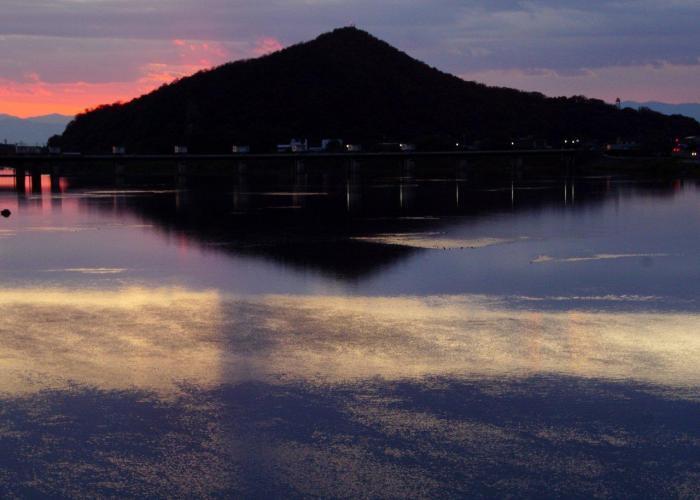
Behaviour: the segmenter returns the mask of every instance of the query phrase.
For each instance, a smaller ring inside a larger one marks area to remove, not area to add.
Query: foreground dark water
[[[212,183],[149,182],[149,189],[94,180],[43,177],[18,187],[13,177],[0,177],[0,206],[14,213],[0,222],[0,496],[316,496],[420,497],[439,496],[700,496],[700,185],[694,181],[588,177],[531,180],[429,178],[406,175],[337,181],[308,175],[291,182],[230,179]]]

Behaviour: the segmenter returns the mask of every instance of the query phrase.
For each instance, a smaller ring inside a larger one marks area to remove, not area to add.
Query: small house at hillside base
[[[303,141],[295,139],[292,139],[289,144],[277,144],[277,151],[281,153],[290,152],[305,152],[309,150],[308,144],[308,140],[306,139]]]
[[[401,143],[385,142],[377,145],[378,151],[383,152],[412,152],[416,150],[416,146],[411,143]]]
[[[298,153],[303,152],[313,152],[317,153],[324,152],[340,152],[344,150],[344,141],[339,138],[325,138],[327,139],[322,139],[319,146],[309,146],[308,139],[300,140],[292,139],[289,144],[277,144],[277,151],[281,153],[288,152]]]
[[[15,154],[22,155],[39,155],[43,153],[43,148],[39,146],[35,146],[25,145],[20,144],[15,146]]]

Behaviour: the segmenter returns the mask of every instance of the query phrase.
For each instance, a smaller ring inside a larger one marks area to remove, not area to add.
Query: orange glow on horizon
[[[119,83],[92,84],[83,82],[52,84],[41,82],[34,82],[27,84],[17,84],[0,82],[0,112],[23,118],[56,113],[68,115],[74,115],[103,104],[109,104],[120,101],[125,102],[153,90],[162,84],[174,80],[171,78],[166,81],[160,80],[147,83],[142,81]]]
[[[233,59],[250,56],[251,49],[239,53],[233,53],[220,43],[212,42],[175,39],[170,42],[174,52],[170,58],[147,62],[139,67],[140,77],[132,81],[120,82],[93,83],[81,81],[62,83],[44,82],[39,74],[32,74],[28,82],[17,82],[0,78],[0,112],[24,118],[55,113],[74,115],[101,105],[119,102],[127,102],[175,80],[218,65]],[[282,47],[276,39],[263,38],[257,46],[252,49],[253,55]]]
[[[51,83],[36,79],[23,83],[4,80],[0,79],[0,112],[23,118],[54,113],[73,115],[103,104],[109,104],[121,101],[125,102],[153,90],[163,84],[170,82],[180,75],[167,71],[160,65],[149,65],[145,70],[145,76],[135,81],[125,82],[90,83],[81,81],[64,83]]]

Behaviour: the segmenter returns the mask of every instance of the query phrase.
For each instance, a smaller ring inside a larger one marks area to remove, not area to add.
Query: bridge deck
[[[497,150],[463,151],[400,152],[318,153],[309,152],[303,153],[261,153],[239,154],[126,154],[122,155],[110,154],[90,154],[16,155],[0,156],[0,162],[33,161],[45,161],[49,162],[68,161],[105,161],[109,160],[128,161],[178,160],[176,161],[200,160],[290,159],[294,160],[309,159],[322,159],[327,158],[356,160],[363,159],[398,158],[447,157],[455,158],[466,157],[550,156],[557,155],[573,155],[585,152],[581,150],[567,149],[540,149],[538,150]]]

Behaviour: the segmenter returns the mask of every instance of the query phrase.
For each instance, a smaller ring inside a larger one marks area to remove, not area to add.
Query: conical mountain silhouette
[[[340,28],[303,43],[257,59],[234,62],[184,78],[125,104],[108,105],[78,116],[62,136],[51,141],[67,149],[88,152],[108,151],[112,145],[124,145],[129,152],[171,152],[174,144],[188,145],[191,151],[210,152],[229,152],[232,143],[249,144],[258,150],[267,150],[294,137],[318,140],[324,137],[337,137],[354,142],[409,141],[436,148],[461,140],[498,144],[516,137],[532,136],[555,143],[568,135],[609,142],[617,138],[666,140],[675,135],[700,133],[700,124],[684,117],[669,117],[648,111],[618,110],[602,101],[583,98],[547,98],[542,95],[468,82],[422,63],[364,31],[354,28]]]

